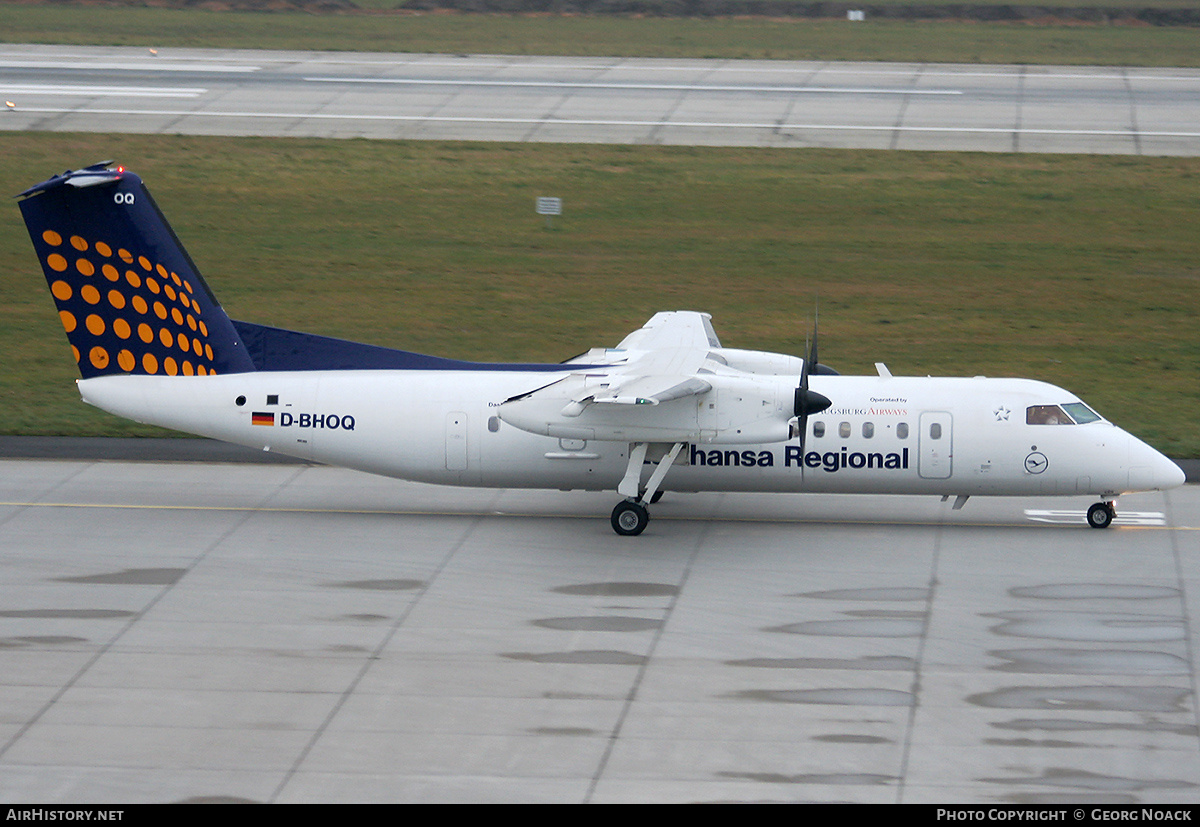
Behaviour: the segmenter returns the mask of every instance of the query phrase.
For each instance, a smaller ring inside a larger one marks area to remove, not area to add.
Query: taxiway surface
[[[936,498],[767,495],[667,495],[644,536],[620,539],[607,525],[613,495],[436,488],[310,465],[5,460],[0,465],[0,800],[7,802],[305,801],[804,801],[1036,803],[1194,803],[1200,784],[1195,601],[1200,580],[1200,487],[1122,498],[1122,524],[1099,532],[1083,525],[1083,501],[974,499],[958,513]]]
[[[475,56],[222,50],[74,47],[0,44],[0,96],[12,105],[0,112],[0,129],[98,132],[761,146],[1174,155],[1200,155],[1200,70],[1108,67],[1001,66],[724,60]]]

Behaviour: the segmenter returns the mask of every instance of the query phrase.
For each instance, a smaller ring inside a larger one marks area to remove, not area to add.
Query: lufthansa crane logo
[[[1041,474],[1048,468],[1048,459],[1043,453],[1034,451],[1025,458],[1024,465],[1027,472],[1031,474]]]

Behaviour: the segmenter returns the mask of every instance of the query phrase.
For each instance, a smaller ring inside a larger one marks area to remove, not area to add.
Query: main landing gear
[[[626,500],[617,504],[612,513],[611,520],[612,527],[617,534],[624,536],[635,536],[640,534],[645,528],[649,521],[649,515],[647,507],[637,500]]]
[[[630,446],[630,453],[626,472],[616,491],[627,498],[616,505],[611,516],[612,529],[620,536],[637,536],[643,532],[650,519],[647,504],[657,502],[662,493],[659,488],[667,472],[683,447],[684,443],[674,443],[659,461],[644,490],[640,486],[641,471],[649,448],[649,443],[635,443]]]
[[[1087,515],[1088,524],[1093,528],[1102,529],[1108,527],[1116,515],[1114,501],[1094,503],[1088,510]]]

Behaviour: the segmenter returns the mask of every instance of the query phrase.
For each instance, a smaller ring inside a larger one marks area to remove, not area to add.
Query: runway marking
[[[160,62],[151,56],[140,60],[115,62],[80,59],[76,60],[0,60],[0,68],[71,69],[170,72],[199,71],[213,72],[246,73],[259,71],[261,67],[252,65]]]
[[[359,84],[423,85],[481,87],[550,88],[658,91],[743,92],[769,92],[790,93],[912,95],[946,95],[953,96],[965,94],[960,90],[865,87],[825,87],[803,86],[738,85],[626,83],[587,81],[524,81],[448,79],[382,78],[355,78],[310,76],[303,79],[309,82]]]
[[[150,97],[163,97],[194,98],[206,93],[208,88],[166,87],[108,86],[28,84],[0,84],[0,94],[16,96],[24,94],[43,95],[75,95],[98,96]]]
[[[609,126],[614,127],[801,130],[810,131],[912,132],[976,134],[1073,136],[1080,137],[1134,137],[1135,133],[1128,129],[1048,129],[1044,128],[865,125],[782,123],[758,123],[645,120],[568,119],[550,117],[532,118],[500,118],[441,116],[342,114],[299,112],[245,112],[190,110],[19,107],[14,111],[38,114],[53,114],[186,117],[299,119],[341,121],[390,121],[400,123],[462,123],[561,126]],[[1200,138],[1200,131],[1155,131],[1141,130],[1135,135],[1145,138]]]
[[[1060,523],[1077,524],[1086,520],[1086,511],[1080,510],[1041,510],[1027,509],[1024,513],[1030,520],[1048,523]],[[1159,512],[1120,511],[1112,521],[1112,525],[1135,526],[1166,526],[1165,514]]]
[[[0,502],[0,507],[219,512],[241,513],[341,515],[414,516],[472,518],[481,516],[522,518],[602,520],[608,516],[604,513],[546,513],[485,510],[470,511],[328,508],[269,506],[221,506],[142,504],[47,502]],[[1025,510],[1026,517],[1035,514],[1057,514],[1064,518],[1039,520],[1031,516],[1029,522],[950,522],[934,519],[903,520],[838,518],[814,516],[810,517],[711,515],[655,514],[654,521],[849,525],[888,525],[922,527],[940,526],[950,528],[1042,528],[1048,525],[1060,525],[1078,528],[1087,527],[1084,511],[1039,511]],[[1165,516],[1158,512],[1126,512],[1128,522],[1115,519],[1112,525],[1133,530],[1199,531],[1200,527],[1166,525]],[[1139,514],[1153,514],[1159,521],[1133,522],[1132,517]]]

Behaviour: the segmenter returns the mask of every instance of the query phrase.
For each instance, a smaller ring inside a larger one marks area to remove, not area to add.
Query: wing
[[[638,330],[625,337],[616,349],[594,350],[579,359],[572,373],[549,385],[511,398],[501,405],[498,414],[503,421],[529,432],[564,438],[642,442],[674,442],[715,438],[723,423],[715,414],[715,384],[729,390],[738,385],[736,403],[752,399],[754,429],[741,425],[734,438],[740,441],[786,439],[789,411],[783,415],[772,378],[749,376],[728,366],[711,325],[709,314],[682,311],[658,313]]]
[[[618,350],[652,351],[664,349],[682,348],[706,351],[722,347],[711,325],[711,314],[687,311],[658,312],[640,329],[630,334],[617,346]]]

